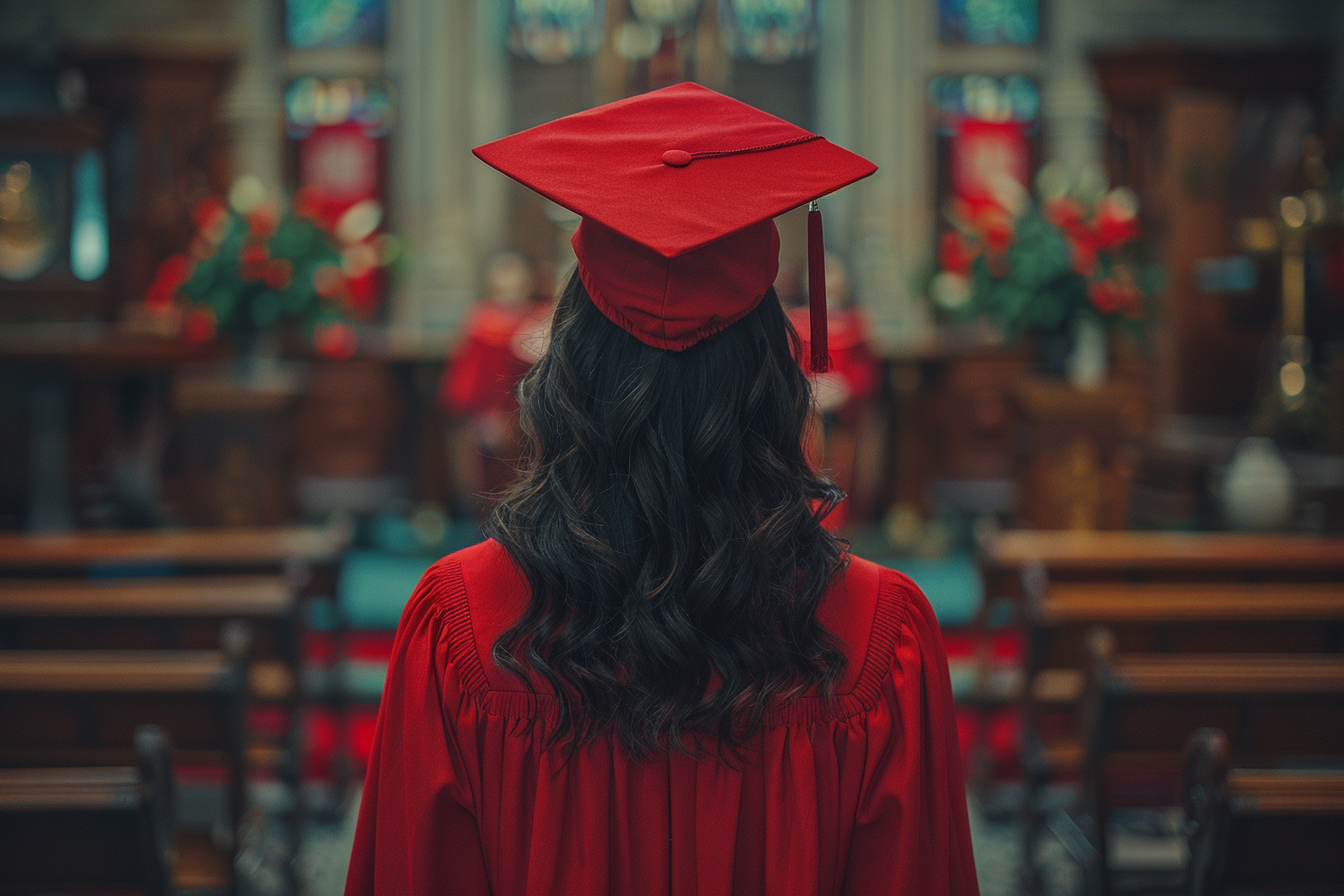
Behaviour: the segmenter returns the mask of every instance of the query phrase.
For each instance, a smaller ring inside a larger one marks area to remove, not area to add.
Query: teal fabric
[[[395,630],[403,609],[424,572],[438,558],[431,556],[406,556],[366,550],[355,550],[346,556],[337,586],[337,599],[347,625],[354,629]]]
[[[337,600],[347,625],[354,629],[394,630],[405,605],[426,569],[442,556],[480,541],[482,537],[479,526],[451,521],[441,542],[429,548],[415,541],[407,523],[399,518],[388,516],[372,521],[369,534],[377,547],[351,551],[344,561],[337,587]]]
[[[394,629],[404,606],[423,573],[437,558],[425,555],[408,555],[368,550],[356,550],[347,555],[337,588],[337,598],[347,624],[356,629]],[[935,560],[905,557],[881,559],[877,562],[905,573],[923,589],[942,627],[969,625],[983,598],[983,588],[973,559],[969,553],[955,553],[945,558]]]
[[[942,627],[946,628],[966,625],[971,622],[983,599],[983,586],[972,556],[968,553],[954,553],[942,559],[927,559],[903,557],[877,561],[909,576],[925,593]]]

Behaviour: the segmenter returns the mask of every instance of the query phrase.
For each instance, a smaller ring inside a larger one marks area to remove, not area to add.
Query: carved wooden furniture
[[[292,796],[292,846],[297,846],[307,805],[301,784],[302,716],[312,696],[303,688],[300,654],[303,602],[306,597],[333,593],[337,569],[350,535],[342,529],[293,528],[64,533],[42,536],[0,533],[0,646],[15,648],[116,648],[165,653],[208,646],[229,620],[244,620],[255,629],[256,659],[248,670],[251,697],[283,706],[285,727],[276,740],[252,731],[244,747],[251,767],[276,771]],[[291,883],[297,869],[290,863]]]
[[[172,401],[178,421],[181,468],[168,478],[179,515],[191,526],[280,526],[292,518],[293,418],[299,395],[298,385],[283,378],[253,382],[239,382],[226,377],[178,377]]]
[[[0,576],[55,570],[86,570],[92,567],[129,566],[169,566],[179,571],[258,572],[292,569],[299,574],[316,566],[338,562],[351,536],[345,530],[304,527],[265,528],[257,527],[216,530],[176,530],[108,532],[73,532],[36,535],[0,532]]]
[[[139,892],[152,896],[169,896],[176,891],[173,879],[173,846],[174,788],[171,742],[165,732],[156,726],[144,726],[135,732],[135,766],[118,767],[0,769],[0,893],[64,891]]]
[[[103,113],[108,122],[108,191],[110,248],[105,319],[116,319],[127,304],[140,301],[157,265],[170,254],[186,250],[194,231],[191,212],[205,195],[224,196],[229,182],[228,137],[221,118],[221,103],[234,65],[231,53],[180,49],[159,51],[91,49],[67,52],[64,61],[80,70],[86,79],[89,104]]]
[[[1209,896],[1232,888],[1238,892],[1275,893],[1333,892],[1344,878],[1344,853],[1338,847],[1344,840],[1344,767],[1334,769],[1233,767],[1227,733],[1219,729],[1203,728],[1192,734],[1187,749],[1183,783],[1186,809],[1188,852],[1187,891],[1194,896]]]
[[[144,651],[0,651],[0,768],[112,766],[134,761],[132,747],[138,727],[157,724],[169,733],[182,764],[223,770],[228,823],[220,841],[208,830],[179,830],[182,852],[204,862],[184,862],[174,873],[181,886],[237,889],[234,861],[240,844],[247,799],[244,748],[244,713],[248,635],[245,627],[236,623],[225,631],[224,650]]]
[[[1031,883],[1035,840],[1042,822],[1036,797],[1045,784],[1077,776],[1086,749],[1081,701],[1087,661],[1085,634],[1094,624],[1110,626],[1123,651],[1143,655],[1281,651],[1302,654],[1344,652],[1344,539],[1251,535],[1009,530],[982,533],[980,561],[987,599],[977,623],[983,646],[977,671],[976,702],[981,708],[983,726],[997,706],[1018,706],[1022,715],[1022,747],[1026,794],[1020,807],[1024,824],[1024,865]],[[995,606],[1005,604],[1023,634],[1025,653],[1019,667],[999,668],[989,659],[987,619]],[[974,745],[972,782],[983,798],[991,797],[983,742]]]
[[[1344,654],[1117,654],[1114,636],[1100,628],[1089,636],[1090,661],[1081,813],[1090,818],[1096,855],[1092,878],[1099,893],[1109,894],[1116,884],[1108,864],[1110,813],[1120,805],[1181,806],[1185,801],[1179,786],[1183,751],[1193,729],[1215,726],[1231,733],[1227,745],[1236,764],[1272,769],[1294,765],[1344,759]],[[1286,788],[1273,788],[1270,774],[1261,790],[1290,799]],[[1142,780],[1145,787],[1124,786],[1125,776]],[[1329,855],[1319,855],[1314,863],[1334,861]]]
[[[1286,110],[1281,101],[1295,95],[1306,109],[1327,82],[1331,52],[1326,46],[1227,50],[1168,45],[1095,52],[1091,59],[1107,109],[1104,149],[1111,182],[1136,191],[1145,231],[1158,249],[1168,285],[1162,297],[1167,336],[1157,339],[1157,404],[1160,412],[1242,414],[1248,410],[1255,387],[1256,366],[1251,362],[1274,322],[1277,305],[1276,290],[1239,299],[1202,292],[1193,271],[1199,259],[1226,257],[1238,251],[1234,222],[1240,215],[1268,215],[1294,171],[1275,171],[1281,164],[1273,156],[1292,131],[1259,135],[1238,132],[1243,105],[1253,96],[1260,103],[1259,114],[1271,118]]]
[[[1018,514],[1027,526],[1038,529],[1125,529],[1129,521],[1129,496],[1139,444],[1148,427],[1150,401],[1143,387],[1113,379],[1097,390],[1081,391],[1060,380],[1026,376],[1017,383],[1014,396],[1024,438],[1019,448]]]

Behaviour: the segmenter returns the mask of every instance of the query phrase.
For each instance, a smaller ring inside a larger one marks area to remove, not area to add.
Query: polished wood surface
[[[1344,841],[1344,771],[1339,768],[1288,768],[1232,767],[1229,735],[1220,728],[1201,728],[1192,734],[1187,745],[1182,790],[1185,795],[1185,831],[1187,838],[1186,893],[1239,892],[1243,893],[1338,892],[1339,881],[1344,880],[1344,856],[1337,847]]]
[[[1111,669],[1110,683],[1132,693],[1225,694],[1265,695],[1270,694],[1344,694],[1344,656],[1331,655],[1259,654],[1154,654],[1139,656],[1125,656],[1117,659]]]
[[[85,693],[137,691],[165,693],[174,692],[198,692],[211,689],[229,673],[230,663],[223,652],[199,650],[167,651],[16,651],[0,651],[0,691],[80,692]]]
[[[116,808],[136,799],[142,779],[136,769],[127,767],[0,769],[0,811],[47,809],[65,809]]]
[[[1344,815],[1344,770],[1312,770],[1233,768],[1228,772],[1226,791],[1234,811],[1267,814],[1317,814]]]
[[[282,577],[211,577],[129,580],[0,580],[0,616],[168,616],[172,617],[217,616],[281,616],[293,611],[294,591]]]
[[[1122,573],[1126,568],[1156,570],[1219,570],[1234,571],[1260,569],[1337,570],[1344,574],[1344,537],[1222,533],[1110,532],[1007,530],[987,536],[982,543],[985,562],[1002,567],[1021,567],[1038,562],[1050,570],[1107,571]]]
[[[338,558],[349,542],[349,532],[335,528],[288,527],[284,528],[213,529],[35,534],[0,533],[0,571],[56,567],[77,568],[101,565],[162,563],[207,566],[278,566],[288,561],[331,562]]]
[[[1104,622],[1183,622],[1245,620],[1344,620],[1344,585],[1333,583],[1159,583],[1127,584],[1108,582],[1085,583],[1062,582],[1052,586],[1036,610],[1037,621],[1046,624],[1093,621]]]

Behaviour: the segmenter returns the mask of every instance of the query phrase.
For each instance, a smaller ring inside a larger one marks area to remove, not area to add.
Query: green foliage
[[[246,216],[220,206],[200,237],[213,246],[214,252],[198,260],[179,290],[182,294],[212,312],[215,332],[244,347],[258,335],[290,322],[309,335],[320,324],[344,319],[340,292],[344,282],[340,272],[341,254],[332,237],[313,222],[290,211],[274,223],[256,214]]]

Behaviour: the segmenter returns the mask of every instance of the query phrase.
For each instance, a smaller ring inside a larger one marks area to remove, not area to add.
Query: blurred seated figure
[[[485,296],[473,306],[457,346],[450,356],[439,390],[439,405],[449,416],[449,460],[456,510],[470,516],[483,516],[488,500],[487,495],[502,488],[511,479],[520,444],[514,387],[544,350],[551,302],[538,296],[537,281],[530,262],[520,253],[509,251],[496,254],[487,264]]]
[[[867,400],[875,394],[880,382],[879,364],[869,348],[864,320],[852,303],[847,266],[840,256],[827,251],[825,260],[831,370],[814,375],[814,393],[822,424],[818,433],[821,443],[817,452],[820,467],[828,471],[833,481],[848,494],[852,487],[861,411]],[[790,320],[802,341],[801,359],[809,357],[808,335],[810,331],[809,310],[805,302],[788,310]],[[849,501],[844,501],[826,519],[827,528],[840,529],[848,523]]]

